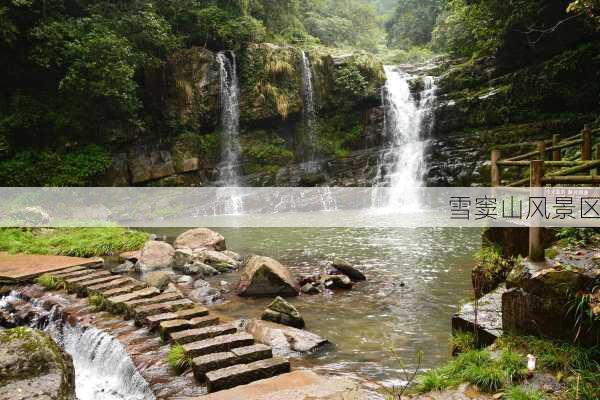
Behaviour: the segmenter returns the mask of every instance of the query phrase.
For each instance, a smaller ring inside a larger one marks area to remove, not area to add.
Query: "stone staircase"
[[[211,315],[208,309],[184,297],[182,293],[176,290],[160,292],[159,290],[133,278],[112,274],[108,271],[91,269],[85,266],[78,266],[52,272],[48,274],[64,284],[67,291],[80,297],[95,296],[96,301],[100,299],[103,309],[113,314],[121,314],[124,318],[135,321],[135,325],[144,327],[159,334],[163,342],[182,346],[187,360],[191,363],[194,376],[198,384],[206,385],[208,392],[214,392],[235,387],[290,372],[290,364],[288,360],[273,356],[271,347],[260,344],[255,344],[253,336],[245,332],[241,332],[232,324],[220,322],[219,317]]]

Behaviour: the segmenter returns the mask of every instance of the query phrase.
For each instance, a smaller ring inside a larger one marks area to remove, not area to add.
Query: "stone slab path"
[[[30,280],[42,274],[66,269],[71,267],[84,266],[91,267],[101,265],[103,259],[95,258],[86,258],[46,255],[35,255],[11,254],[4,252],[0,252],[0,280],[13,281],[19,282],[20,281]]]
[[[126,342],[141,366],[151,385],[157,384],[155,392],[158,398],[182,397],[182,392],[175,389],[183,387],[188,395],[195,391],[191,386],[180,381],[190,381],[197,386],[199,392],[216,392],[291,372],[289,360],[273,356],[271,347],[255,343],[253,335],[239,331],[234,325],[221,322],[218,317],[211,315],[208,309],[188,299],[176,289],[161,292],[140,281],[120,275],[114,275],[107,271],[77,266],[67,266],[47,273],[64,284],[66,290],[80,298],[93,295],[103,311],[100,320],[94,323],[126,330],[126,336],[119,339]],[[190,363],[192,372],[175,378],[170,382],[164,376],[175,375],[175,371],[165,371],[169,344],[182,346],[186,358]],[[154,365],[160,373],[149,371],[144,365]],[[156,358],[161,359],[160,363],[155,362]],[[147,361],[139,362],[140,357]]]

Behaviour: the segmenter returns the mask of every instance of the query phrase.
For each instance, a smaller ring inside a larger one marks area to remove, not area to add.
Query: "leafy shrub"
[[[473,333],[464,331],[458,331],[454,332],[450,340],[450,345],[452,354],[457,354],[470,351],[476,348],[475,338]]]
[[[529,388],[525,388],[517,386],[513,386],[506,391],[503,396],[503,399],[508,400],[544,400],[544,394],[540,391],[535,389]]]
[[[47,290],[51,290],[51,291],[59,289],[62,286],[60,281],[56,278],[48,274],[44,274],[40,276],[34,281],[38,284],[43,287]]]
[[[106,308],[105,297],[100,294],[95,293],[90,296],[89,297],[89,303],[93,310],[94,311],[96,312],[104,310]]]
[[[191,366],[191,359],[186,356],[184,346],[179,344],[176,344],[171,347],[167,355],[167,362],[175,371],[182,372]]]

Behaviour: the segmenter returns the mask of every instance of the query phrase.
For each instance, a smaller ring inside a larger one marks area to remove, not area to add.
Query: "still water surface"
[[[352,262],[367,275],[367,282],[357,284],[351,291],[339,291],[332,294],[305,295],[290,300],[303,314],[308,329],[335,343],[335,349],[310,357],[306,362],[317,370],[333,374],[351,376],[360,380],[399,383],[401,365],[391,356],[390,347],[396,351],[408,367],[414,365],[415,355],[420,350],[424,352],[423,367],[432,367],[449,357],[450,318],[460,304],[471,296],[470,271],[473,265],[473,253],[480,245],[480,230],[472,228],[420,228],[416,229],[356,228],[216,228],[226,239],[228,248],[244,255],[259,254],[274,257],[290,267],[296,275],[313,274],[320,271],[319,261],[341,257]],[[232,294],[231,301],[219,307],[223,313],[239,318],[259,318],[270,299],[238,299]],[[225,274],[215,278],[213,283],[216,287],[222,279],[235,284],[240,274]],[[173,238],[183,229],[156,229],[153,232]]]

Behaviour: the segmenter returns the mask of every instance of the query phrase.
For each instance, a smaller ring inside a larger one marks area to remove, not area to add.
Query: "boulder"
[[[327,340],[315,334],[308,331],[288,326],[267,321],[253,319],[251,320],[244,320],[241,324],[241,328],[253,336],[257,342],[273,347],[274,353],[278,355],[284,355],[293,352],[312,352],[317,351],[331,343]]]
[[[160,290],[164,290],[171,281],[171,274],[166,271],[154,271],[156,272],[151,272],[146,275],[144,279],[149,286],[155,287]]]
[[[199,279],[195,281],[193,285],[194,289],[197,289],[203,287],[207,287],[211,285],[206,281],[201,279]]]
[[[129,260],[126,260],[126,261],[119,265],[115,266],[110,269],[111,272],[117,274],[126,274],[131,272],[135,270],[135,263]]]
[[[324,287],[328,289],[351,289],[353,286],[351,279],[345,275],[325,275],[321,277],[321,281]]]
[[[278,296],[269,305],[262,315],[261,319],[295,327],[298,328],[302,328],[306,325],[301,314],[295,307],[285,300]]]
[[[261,256],[251,256],[246,260],[237,289],[237,293],[241,296],[298,296],[300,288],[296,280],[288,269],[280,263],[272,258]]]
[[[181,266],[183,266],[192,262],[193,260],[193,253],[191,249],[185,248],[175,249],[174,262],[174,267]]]
[[[345,260],[340,258],[335,258],[332,263],[332,266],[343,274],[349,277],[353,281],[362,281],[366,280],[365,275],[359,270],[352,266],[352,264]]]
[[[193,282],[194,284],[194,280],[191,276],[187,275],[182,275],[184,276],[180,276],[177,280],[177,284],[179,285],[188,286],[192,286]]]
[[[140,257],[137,262],[136,267],[140,272],[147,272],[162,269],[166,269],[171,267],[173,263],[175,253],[175,249],[168,243],[160,241],[147,241],[145,244],[141,252]]]
[[[226,250],[222,251],[223,254],[233,259],[238,262],[241,262],[243,259],[241,255],[233,251],[229,250]]]
[[[307,294],[317,294],[321,293],[320,289],[312,283],[310,282],[306,282],[301,288],[302,293]]]
[[[120,254],[119,255],[119,261],[122,262],[129,261],[135,264],[139,259],[141,256],[141,250],[137,250],[135,251],[124,252]]]
[[[194,301],[200,303],[204,305],[212,305],[219,302],[223,300],[222,295],[220,291],[210,286],[202,286],[198,288],[193,290],[189,294],[189,298]]]
[[[206,228],[195,228],[197,229],[188,230],[177,237],[174,243],[176,249],[187,248],[192,250],[201,249],[208,249],[220,251],[226,250],[226,246],[224,237],[218,233]]]
[[[75,374],[71,357],[63,351],[47,334],[41,331],[20,327],[16,328],[0,331],[0,399],[22,400],[35,398],[40,399],[70,400],[75,399]]]

